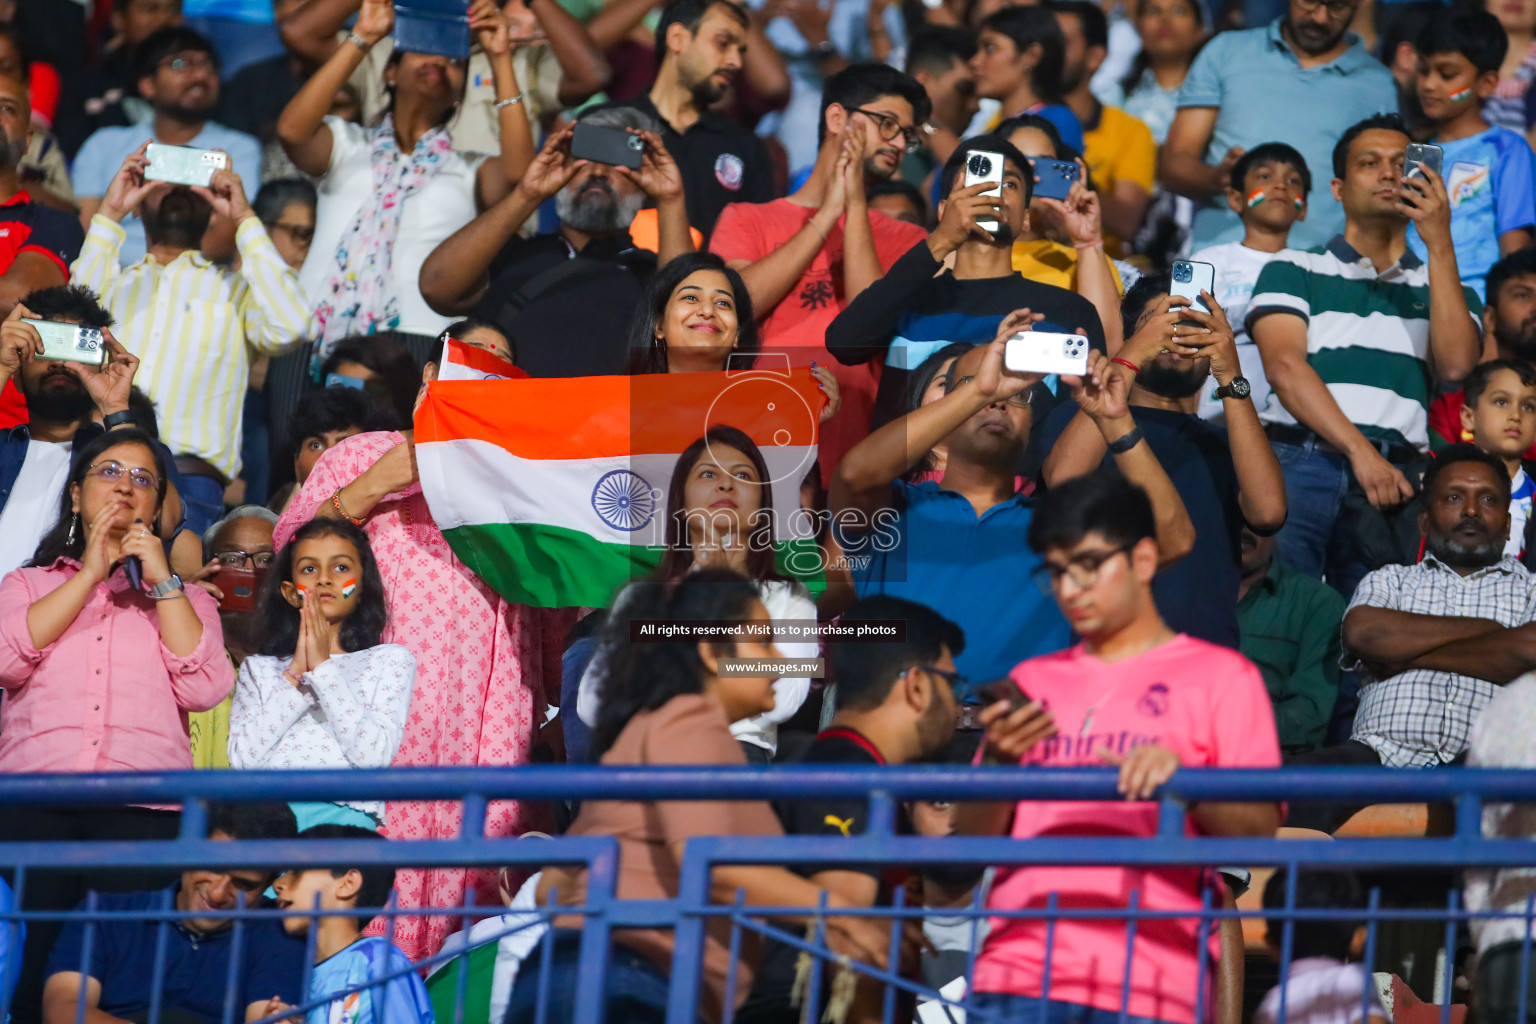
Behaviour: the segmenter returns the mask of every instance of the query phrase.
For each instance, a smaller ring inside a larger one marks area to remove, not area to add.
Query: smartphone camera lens
[[[644,143],[644,139],[639,136],[633,135],[629,135],[627,141],[629,150],[639,151],[643,149]]]
[[[978,154],[970,156],[967,166],[969,174],[978,177],[987,177],[991,171],[991,160],[985,156]]]
[[[1174,281],[1187,282],[1192,279],[1192,269],[1186,264],[1181,263],[1175,265],[1173,272]]]

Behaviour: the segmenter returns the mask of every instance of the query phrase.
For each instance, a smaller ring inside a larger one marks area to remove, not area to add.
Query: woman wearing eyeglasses
[[[76,452],[61,498],[58,523],[44,536],[30,565],[10,572],[0,583],[0,689],[5,695],[0,724],[0,773],[162,771],[192,768],[186,715],[217,706],[232,690],[236,678],[224,650],[216,603],[203,589],[186,587],[170,570],[162,543],[151,531],[167,490],[166,466],[150,438],[134,428],[106,432]],[[17,841],[174,838],[180,813],[165,808],[48,806],[7,809],[4,840]],[[69,909],[84,897],[86,887],[115,890],[152,887],[164,881],[150,872],[116,871],[91,875],[49,872],[28,876],[24,897],[29,910]],[[40,977],[59,922],[28,921],[22,977]],[[139,559],[140,585],[132,585],[123,564],[128,557]]]

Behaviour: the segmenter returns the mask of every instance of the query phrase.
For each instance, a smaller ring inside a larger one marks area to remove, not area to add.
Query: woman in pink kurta
[[[502,599],[455,557],[429,510],[416,477],[411,442],[399,432],[357,434],[326,451],[276,526],[274,542],[280,549],[298,527],[317,514],[361,519],[383,576],[389,619],[381,641],[406,646],[417,658],[417,674],[408,721],[394,766],[509,765],[526,764],[537,728],[544,719],[547,692],[557,694],[566,614],[528,608]],[[467,887],[473,889],[477,906],[501,905],[495,869],[405,869],[397,872],[398,905],[403,908],[461,907]],[[394,839],[454,838],[459,834],[460,808],[454,803],[389,802],[383,833]],[[393,939],[414,960],[433,954],[460,924],[459,917],[399,917]],[[500,800],[490,805],[485,834],[513,838],[532,827],[527,807]]]

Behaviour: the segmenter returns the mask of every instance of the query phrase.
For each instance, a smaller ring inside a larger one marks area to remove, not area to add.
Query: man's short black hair
[[[1304,870],[1297,875],[1294,909],[1345,912],[1360,909],[1363,902],[1360,882],[1352,872],[1335,870]],[[1292,960],[1324,956],[1343,961],[1349,959],[1353,937],[1360,924],[1358,919],[1346,913],[1341,919],[1295,919],[1292,926]],[[1265,885],[1262,896],[1264,910],[1284,910],[1286,905],[1287,869],[1282,867],[1273,874]],[[1266,918],[1267,937],[1278,949],[1282,944],[1284,929],[1283,918]]]
[[[354,904],[356,908],[383,908],[388,901],[390,892],[394,885],[395,869],[387,866],[367,865],[363,866],[329,868],[332,876],[338,878],[353,870],[360,874],[362,882]],[[304,839],[385,839],[376,832],[360,826],[336,824],[320,824],[311,826],[297,835]],[[360,930],[368,921],[356,918]]]
[[[908,75],[886,64],[874,63],[851,64],[828,78],[823,86],[818,127],[818,146],[826,139],[826,112],[834,102],[850,112],[883,96],[894,96],[903,99],[912,107],[915,125],[927,120],[931,113],[931,103],[924,88]]]
[[[1171,275],[1167,272],[1155,272],[1142,275],[1126,292],[1121,303],[1121,313],[1123,337],[1128,339],[1135,334],[1136,328],[1147,305],[1154,297],[1167,293],[1171,290]]]
[[[870,200],[883,196],[900,196],[912,203],[920,218],[926,220],[928,212],[927,202],[921,190],[910,182],[900,179],[894,178],[889,180],[873,182],[866,190],[866,198]]]
[[[1247,150],[1231,168],[1229,182],[1231,188],[1240,193],[1244,191],[1247,173],[1255,167],[1268,163],[1279,163],[1290,164],[1299,174],[1302,180],[1304,196],[1309,195],[1312,187],[1311,172],[1303,156],[1293,146],[1280,142],[1266,142]]]
[[[1502,287],[1512,279],[1525,276],[1536,276],[1536,245],[1528,245],[1503,257],[1491,267],[1485,279],[1487,305],[1496,305]]]
[[[1397,51],[1403,43],[1407,43],[1417,51],[1417,40],[1424,27],[1438,15],[1443,6],[1438,0],[1410,0],[1395,4],[1392,15],[1378,34],[1377,52],[1381,61],[1389,67],[1393,65]]]
[[[1105,467],[1050,488],[1040,501],[1028,529],[1028,543],[1038,555],[1052,548],[1071,549],[1092,533],[1099,533],[1110,545],[1130,547],[1145,538],[1156,538],[1156,526],[1151,501],[1143,489],[1128,480],[1114,467]]]
[[[84,286],[67,284],[34,290],[22,298],[22,304],[39,320],[57,320],[65,316],[88,327],[100,329],[112,326],[115,320],[108,310],[101,305],[99,298],[92,290]]]
[[[941,75],[949,71],[955,62],[966,63],[973,57],[977,49],[976,34],[968,29],[957,26],[928,26],[914,35],[908,46],[905,67],[907,75],[915,75],[919,70],[935,75]]]
[[[1056,0],[1048,6],[1053,12],[1070,14],[1078,19],[1085,42],[1088,47],[1108,48],[1108,20],[1101,6],[1088,0]]]
[[[1039,59],[1029,74],[1034,93],[1046,102],[1059,102],[1065,59],[1065,39],[1053,10],[1046,7],[1007,7],[988,16],[979,27],[983,31],[993,31],[1008,38],[1021,57],[1033,44],[1040,47]]]
[[[681,23],[691,34],[696,34],[707,12],[714,6],[721,6],[744,27],[750,26],[751,22],[747,8],[736,0],[676,0],[662,9],[655,31],[655,59],[658,67],[663,63],[668,53],[666,38],[670,25]]]
[[[1023,179],[1025,204],[1029,202],[1033,193],[1033,177],[1032,166],[1024,155],[1002,135],[987,134],[972,137],[961,142],[946,162],[940,174],[940,199],[946,199],[953,190],[957,176],[963,172],[967,159],[972,152],[983,151],[1000,153],[1006,162],[1014,165]]]
[[[1498,359],[1478,364],[1463,381],[1463,395],[1465,407],[1476,408],[1495,373],[1506,370],[1515,373],[1522,384],[1528,387],[1536,387],[1536,367],[1523,360]]]
[[[1510,501],[1512,483],[1507,467],[1498,457],[1481,449],[1470,443],[1458,443],[1450,445],[1436,453],[1424,475],[1422,489],[1425,499],[1429,500],[1440,475],[1453,465],[1465,463],[1478,463],[1486,466],[1493,472],[1506,505]]]
[[[1333,174],[1335,178],[1343,179],[1346,174],[1350,146],[1355,139],[1364,132],[1372,130],[1386,130],[1400,133],[1411,138],[1408,128],[1400,115],[1396,113],[1380,113],[1369,116],[1349,127],[1341,136],[1332,153]]]
[[[838,706],[861,711],[875,710],[887,699],[897,678],[913,666],[934,664],[946,646],[953,658],[964,651],[964,633],[960,627],[925,605],[884,594],[861,599],[841,615],[839,622],[845,627],[861,622],[882,621],[904,622],[905,637],[904,641],[887,643],[852,640],[832,643],[830,653],[833,678],[836,684]]]
[[[284,438],[289,459],[296,457],[304,440],[356,426],[362,432],[393,430],[403,426],[394,410],[383,406],[365,390],[343,386],[333,386],[309,392],[297,405],[287,421]]]
[[[289,804],[281,802],[268,803],[210,804],[207,815],[207,833],[221,832],[235,840],[291,839],[298,835],[295,815]]]
[[[136,70],[139,78],[152,77],[163,60],[185,52],[200,52],[206,54],[218,68],[218,56],[212,45],[205,37],[194,30],[179,24],[158,29],[142,41],[136,51]]]
[[[1459,53],[1473,65],[1479,75],[1500,70],[1508,49],[1508,37],[1497,16],[1484,9],[1455,9],[1446,7],[1419,31],[1415,44],[1421,58],[1428,58],[1438,54]]]

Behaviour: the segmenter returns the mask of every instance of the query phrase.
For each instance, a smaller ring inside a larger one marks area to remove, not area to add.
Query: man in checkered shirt
[[[1343,647],[1359,664],[1363,679],[1352,737],[1346,744],[1292,757],[1296,764],[1378,764],[1401,769],[1463,762],[1472,722],[1501,686],[1536,668],[1536,578],[1502,549],[1509,532],[1510,477],[1500,461],[1467,443],[1443,449],[1426,474],[1423,491],[1426,507],[1420,518],[1426,550],[1418,565],[1390,565],[1367,574],[1356,591],[1343,621]],[[1287,824],[1332,831],[1358,808],[1305,806],[1294,807]]]

